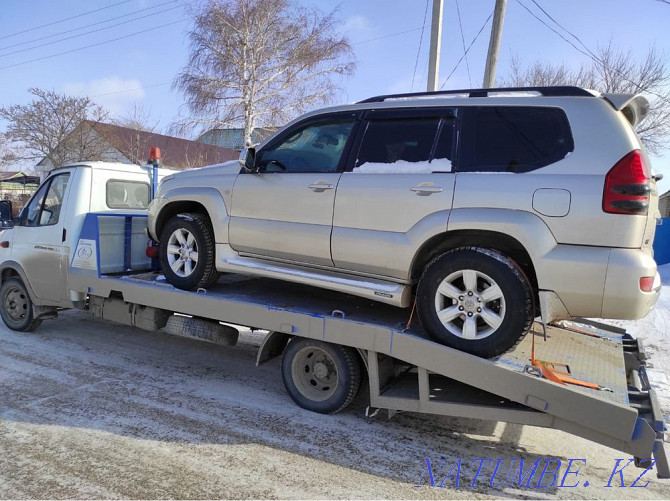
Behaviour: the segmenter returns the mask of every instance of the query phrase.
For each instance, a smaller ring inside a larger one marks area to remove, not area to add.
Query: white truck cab
[[[31,330],[39,325],[41,318],[56,316],[56,308],[72,307],[72,301],[67,286],[67,272],[76,250],[80,231],[86,214],[92,212],[140,214],[145,213],[150,200],[152,181],[152,166],[141,166],[117,163],[97,162],[86,162],[66,166],[52,171],[14,221],[4,222],[0,234],[0,277],[2,281],[0,296],[6,307],[2,309],[4,321],[19,330]],[[136,238],[146,238],[141,227],[133,232]],[[159,169],[159,178],[173,171]],[[124,224],[123,218],[115,218],[118,224]]]

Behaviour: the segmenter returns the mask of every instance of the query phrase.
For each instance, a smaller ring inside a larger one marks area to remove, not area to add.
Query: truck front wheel
[[[302,408],[324,414],[336,413],[349,405],[358,393],[361,385],[361,366],[356,352],[351,348],[314,340],[301,338],[292,338],[284,352],[281,368],[284,385],[291,398]]]
[[[25,332],[33,331],[40,325],[42,321],[34,318],[33,307],[32,301],[23,282],[18,278],[10,278],[2,283],[0,290],[0,315],[7,326],[11,329],[16,331]]]
[[[194,290],[211,286],[218,280],[219,275],[215,267],[215,251],[214,234],[208,219],[204,215],[197,213],[178,214],[170,219],[161,231],[159,249],[159,256],[162,270],[168,282],[179,289]]]

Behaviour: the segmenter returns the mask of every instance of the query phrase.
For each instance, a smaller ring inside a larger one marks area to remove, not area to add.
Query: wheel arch
[[[226,243],[228,239],[227,231],[229,218],[226,206],[218,190],[211,188],[186,189],[178,188],[167,192],[162,197],[168,201],[160,210],[156,217],[154,228],[155,236],[159,238],[165,224],[174,216],[180,213],[199,213],[205,215],[209,220],[213,230],[216,243]]]
[[[259,366],[278,356],[282,355],[291,338],[303,336],[295,336],[285,333],[277,331],[272,331],[267,334],[258,350],[257,354],[256,365]],[[351,347],[355,350],[361,367],[367,375],[369,370],[366,353],[364,349]]]
[[[37,305],[39,302],[28,280],[25,272],[20,264],[14,261],[6,261],[0,268],[0,285],[10,278],[19,278],[26,288],[33,304]]]
[[[411,267],[411,280],[416,283],[427,265],[437,257],[445,252],[462,247],[482,247],[497,251],[513,260],[522,270],[527,277],[537,297],[538,291],[538,279],[533,261],[528,251],[519,240],[507,234],[491,230],[476,230],[470,229],[450,231],[435,235],[423,244],[416,254]]]

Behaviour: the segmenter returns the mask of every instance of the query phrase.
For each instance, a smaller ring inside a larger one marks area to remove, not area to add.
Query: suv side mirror
[[[256,153],[255,148],[249,147],[241,150],[239,158],[239,162],[242,168],[247,172],[256,172],[257,170],[255,164],[256,157]]]

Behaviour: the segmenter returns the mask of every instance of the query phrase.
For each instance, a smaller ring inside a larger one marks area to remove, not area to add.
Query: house
[[[659,197],[659,212],[661,213],[661,217],[666,218],[670,217],[670,190],[668,190]]]
[[[197,141],[204,143],[226,148],[230,148],[240,150],[245,147],[244,140],[244,129],[240,128],[232,128],[230,129],[212,129],[204,133],[197,138]],[[276,130],[275,128],[268,128],[258,127],[253,130],[251,138],[253,145],[261,142]]]
[[[21,171],[5,171],[0,173],[0,200],[8,200],[12,202],[13,216],[17,216],[19,211],[38,187],[40,183],[40,177],[28,175]]]
[[[159,147],[161,151],[162,163],[164,167],[180,170],[224,162],[238,158],[239,150],[224,148],[214,145],[117,125],[89,121],[85,121],[66,138],[62,151],[62,163],[90,160],[112,161],[133,164],[146,164],[150,147]],[[37,172],[42,178],[55,167],[46,156],[36,166]]]
[[[21,193],[36,189],[39,186],[40,180],[39,176],[31,176],[26,174],[22,171],[0,171],[0,192]]]

